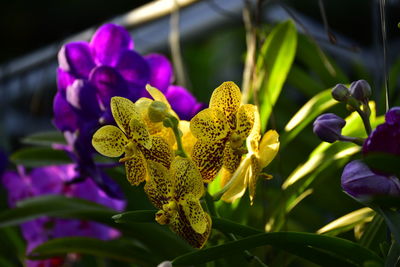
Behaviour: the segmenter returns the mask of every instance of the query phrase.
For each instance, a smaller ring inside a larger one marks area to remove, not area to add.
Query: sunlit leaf
[[[272,110],[279,96],[295,56],[297,43],[297,31],[293,21],[287,21],[276,26],[268,36],[261,48],[260,54],[257,59],[257,74],[259,81],[257,87],[259,87],[259,97],[261,105],[260,111],[262,132],[264,132]]]
[[[332,99],[331,94],[331,88],[316,95],[307,102],[292,118],[285,127],[285,133],[281,137],[281,145],[284,146],[293,139],[308,125],[313,122],[314,119],[328,109],[338,103],[336,100]]]
[[[323,234],[333,236],[352,229],[356,225],[362,223],[371,221],[375,213],[372,209],[368,208],[364,208],[357,210],[347,214],[331,222],[323,227],[316,232],[319,234]]]

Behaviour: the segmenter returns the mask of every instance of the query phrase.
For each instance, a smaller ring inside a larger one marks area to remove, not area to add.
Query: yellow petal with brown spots
[[[134,119],[141,120],[140,115],[137,111],[134,103],[128,99],[127,98],[119,97],[116,96],[111,98],[111,110],[115,121],[121,130],[129,137],[130,137],[130,129],[129,124],[132,119]]]
[[[242,156],[242,152],[233,148],[232,149],[231,143],[229,140],[224,147],[223,158],[223,165],[229,172],[234,173],[238,167],[240,163]]]
[[[251,159],[251,163],[249,167],[248,174],[248,182],[249,190],[250,204],[253,205],[254,197],[255,199],[256,190],[256,186],[259,175],[261,171],[260,165],[259,161],[255,155],[252,155]]]
[[[146,89],[151,96],[152,96],[154,100],[162,102],[167,105],[168,108],[171,109],[171,107],[168,101],[162,92],[156,88],[151,86],[148,83],[146,86]]]
[[[148,162],[147,160],[148,166],[149,179],[146,183],[144,187],[145,192],[150,200],[158,209],[162,209],[163,205],[168,203],[168,202],[172,197],[172,193],[173,187],[170,174],[168,169],[161,164],[150,160]]]
[[[130,137],[136,142],[143,146],[147,149],[151,149],[152,144],[149,131],[148,131],[146,126],[143,122],[133,118],[130,122]]]
[[[261,138],[261,131],[260,116],[258,110],[258,109],[256,106],[254,121],[253,126],[249,135],[247,139],[246,140],[246,145],[249,152],[250,153],[258,153],[259,149],[259,142]]]
[[[135,150],[135,152],[130,155],[126,155],[125,160],[126,158],[125,165],[126,175],[128,180],[131,185],[138,185],[142,182],[149,178],[147,178],[148,173],[147,172],[146,163],[145,159],[142,154],[139,150]]]
[[[114,126],[110,125],[106,125],[97,130],[93,136],[92,140],[92,144],[95,149],[101,154],[105,156],[112,157],[118,157],[122,155],[124,151],[124,148],[129,142],[124,133],[118,128]]]
[[[201,111],[191,119],[190,124],[190,128],[194,136],[199,139],[206,142],[215,142],[222,139],[226,137],[230,131],[229,125],[223,112],[217,109],[212,109],[208,108]]]
[[[225,115],[230,123],[234,123],[234,115],[238,110],[241,103],[241,98],[242,96],[239,87],[233,82],[229,81],[223,83],[213,91],[210,101],[209,108],[214,109],[218,109],[224,112]]]
[[[212,222],[210,217],[206,212],[205,215],[207,221],[206,228],[205,232],[201,234],[197,233],[192,227],[190,223],[187,219],[185,213],[181,207],[178,211],[178,216],[171,220],[170,225],[171,230],[173,231],[186,241],[193,247],[198,248],[202,248],[208,240],[211,230]]]
[[[238,168],[234,173],[231,178],[231,179],[227,184],[226,186],[229,186],[229,189],[225,192],[221,198],[223,200],[227,202],[232,202],[237,199],[243,196],[247,187],[248,183],[249,175],[248,171],[251,164],[251,159],[250,157],[246,157],[241,163]]]
[[[159,136],[152,136],[150,137],[151,141],[151,148],[147,149],[139,144],[138,146],[140,150],[143,154],[146,160],[152,160],[156,162],[160,163],[165,167],[169,169],[171,162],[173,158],[173,153],[170,146],[165,139]]]
[[[273,160],[277,153],[279,149],[280,144],[279,139],[279,134],[274,130],[269,130],[268,132],[264,134],[260,143],[259,150],[259,154],[260,168],[262,169],[264,168]]]
[[[245,140],[249,135],[254,125],[256,114],[257,116],[257,109],[255,105],[250,104],[241,105],[236,115],[236,128],[235,132],[241,139]]]
[[[208,142],[204,142],[199,140],[194,144],[192,158],[195,164],[198,168],[202,176],[204,182],[208,183],[214,180],[216,175],[221,168],[223,163],[223,154],[225,143],[225,141],[223,140],[213,143]]]
[[[204,187],[202,178],[200,173],[196,166],[192,160],[188,158],[184,158],[177,156],[173,161],[171,165],[171,171],[172,179],[174,186],[174,196],[177,201],[181,200],[186,198],[186,196],[190,195],[196,198],[200,198],[204,193]]]
[[[188,195],[184,200],[180,201],[183,210],[186,217],[194,231],[199,234],[203,234],[206,231],[207,227],[207,219],[204,211],[199,201],[199,199],[191,195]]]

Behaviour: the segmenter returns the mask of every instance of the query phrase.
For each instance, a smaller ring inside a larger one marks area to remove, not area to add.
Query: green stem
[[[367,135],[369,136],[371,132],[372,131],[370,122],[369,117],[370,113],[368,105],[365,105],[368,107],[366,111],[367,112],[362,111],[358,106],[356,109],[356,110],[360,116],[363,122]],[[366,106],[364,105],[363,105],[364,107]]]
[[[168,114],[166,118],[164,120],[164,125],[172,129],[177,143],[177,148],[176,155],[178,155],[184,158],[186,158],[188,157],[184,150],[181,138],[180,132],[178,127],[179,123],[179,122],[173,115],[169,114]],[[167,124],[166,122],[167,120]]]

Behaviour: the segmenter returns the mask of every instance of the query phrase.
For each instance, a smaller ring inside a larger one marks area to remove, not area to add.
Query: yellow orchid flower
[[[150,160],[158,162],[167,168],[169,168],[172,158],[172,152],[168,143],[161,136],[152,136],[149,132],[141,116],[137,110],[135,104],[128,99],[121,97],[113,97],[111,100],[111,108],[112,114],[118,127],[111,125],[107,125],[102,127],[93,135],[92,142],[93,147],[102,155],[110,157],[118,157],[125,153],[124,157],[119,162],[125,162],[126,173],[128,181],[133,185],[137,185],[146,180],[148,176],[146,164],[146,160]]]
[[[254,126],[246,142],[249,152],[242,161],[237,169],[226,184],[224,188],[228,188],[223,194],[221,199],[227,202],[232,202],[238,198],[242,197],[247,187],[249,187],[250,202],[253,204],[257,180],[261,173],[262,169],[269,165],[276,155],[279,149],[280,142],[279,141],[279,134],[274,130],[270,130],[264,134],[260,143],[260,123],[258,111],[256,111]]]
[[[175,140],[174,134],[171,128],[164,127],[162,122],[153,122],[150,118],[148,113],[150,105],[155,101],[161,102],[161,103],[165,104],[167,108],[167,112],[179,119],[177,114],[173,111],[168,101],[161,91],[154,87],[147,85],[146,89],[150,95],[153,99],[145,97],[138,99],[135,103],[137,110],[141,115],[148,129],[150,134],[154,136],[162,136],[168,142],[170,146],[174,146]]]
[[[211,229],[211,218],[203,209],[199,200],[204,193],[204,188],[202,178],[200,173],[193,161],[188,158],[183,158],[178,156],[172,162],[169,170],[161,164],[153,161],[148,161],[148,168],[150,176],[150,180],[146,182],[144,189],[150,200],[159,210],[156,214],[156,221],[161,224],[168,224],[172,231],[176,233],[188,242],[192,246],[198,248],[203,247],[209,236]]]
[[[225,82],[213,91],[210,101],[209,108],[200,111],[190,122],[190,128],[194,136],[198,139],[194,145],[192,156],[194,162],[198,166],[203,178],[204,182],[211,182],[223,165],[228,172],[232,173],[236,170],[240,163],[242,155],[246,152],[243,145],[253,126],[255,117],[254,117],[256,106],[249,104],[241,105],[241,94],[240,90],[236,84],[232,82]]]

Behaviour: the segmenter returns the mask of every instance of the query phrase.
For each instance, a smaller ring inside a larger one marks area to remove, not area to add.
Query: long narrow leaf
[[[347,240],[331,237],[307,233],[287,232],[277,232],[273,233],[264,233],[251,236],[235,241],[205,249],[189,253],[178,257],[173,260],[174,265],[198,264],[205,263],[235,252],[266,245],[270,245],[284,250],[289,248],[290,252],[296,254],[300,257],[310,260],[314,258],[313,253],[304,254],[305,250],[299,250],[299,253],[296,252],[296,248],[301,247],[301,248],[310,247],[314,248],[343,260],[350,264],[362,266],[365,262],[371,262],[382,263],[382,259],[370,250],[364,248],[357,244]]]
[[[26,148],[19,150],[13,154],[12,154],[10,158],[13,163],[19,165],[23,165],[27,167],[38,167],[52,165],[58,165],[71,163],[71,160],[64,151],[59,150],[55,150],[48,147],[32,147],[30,148]]]
[[[257,60],[257,73],[259,81],[259,97],[261,105],[260,111],[262,131],[265,131],[268,119],[279,96],[290,69],[296,53],[297,39],[297,33],[295,25],[292,21],[287,21],[277,25],[268,36],[265,42],[261,48],[261,52]]]

